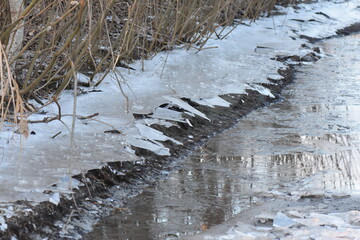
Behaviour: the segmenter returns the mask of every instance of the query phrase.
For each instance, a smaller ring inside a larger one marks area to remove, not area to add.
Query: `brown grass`
[[[5,122],[14,123],[19,126],[18,132],[26,137],[28,136],[28,131],[27,122],[25,114],[25,109],[23,100],[19,92],[19,88],[17,83],[13,76],[5,51],[5,47],[0,43],[0,83],[1,87],[0,94],[0,103],[1,115],[0,130],[1,130]]]

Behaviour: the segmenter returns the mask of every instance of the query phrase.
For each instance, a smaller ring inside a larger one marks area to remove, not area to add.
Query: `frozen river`
[[[360,35],[354,35],[342,38],[335,38],[318,44],[327,56],[316,63],[299,67],[294,84],[290,85],[283,93],[284,99],[268,107],[255,111],[239,121],[237,125],[212,139],[182,163],[182,168],[170,174],[169,178],[145,189],[143,193],[129,201],[124,211],[106,218],[96,225],[94,231],[86,236],[86,239],[177,239],[203,232],[197,239],[231,239],[232,235],[224,230],[223,235],[215,237],[214,233],[204,231],[209,228],[226,223],[229,219],[239,217],[245,209],[257,208],[263,204],[278,199],[291,202],[306,198],[332,199],[357,197],[360,192],[360,59]],[[343,210],[360,210],[347,205]],[[320,212],[319,208],[314,205],[313,212]],[[344,206],[340,206],[336,211],[341,211]],[[353,233],[348,231],[349,238]],[[271,235],[267,235],[268,239],[272,239]]]

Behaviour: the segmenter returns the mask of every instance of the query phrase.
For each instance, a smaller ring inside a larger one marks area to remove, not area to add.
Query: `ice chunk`
[[[177,125],[173,123],[162,119],[154,118],[145,118],[147,119],[142,119],[144,124],[148,125],[152,125],[155,124],[164,126],[168,128],[173,126],[177,126]]]
[[[230,234],[230,233],[227,235],[222,236],[219,238],[216,239],[227,240],[231,239],[235,240],[237,239],[246,240],[256,240],[257,238],[257,237],[250,233],[236,232],[237,233]]]
[[[276,227],[286,227],[284,228],[290,227],[296,224],[296,222],[290,218],[285,214],[281,212],[278,212],[276,215],[275,219],[274,217],[273,226]]]
[[[0,216],[0,231],[4,231],[7,230],[8,225],[7,224],[3,216]]]
[[[207,106],[213,108],[215,107],[204,99],[193,99],[191,100],[197,103],[197,104]]]
[[[127,140],[127,142],[131,145],[135,147],[140,147],[138,148],[146,149],[155,153],[158,155],[163,156],[169,156],[170,154],[170,152],[168,148],[167,148],[162,144],[156,141],[149,141],[144,139],[133,137],[129,137]]]
[[[269,74],[268,77],[269,78],[273,80],[280,80],[284,79],[284,77],[278,74]]]
[[[349,213],[349,223],[353,225],[360,226],[360,212],[355,210],[351,211]]]
[[[273,221],[275,217],[275,215],[268,213],[265,213],[258,215],[254,217],[255,223],[255,225],[266,226],[272,225],[273,223]]]
[[[205,99],[205,101],[215,106],[230,107],[231,104],[222,98],[218,96],[208,99]]]
[[[146,138],[150,140],[165,141],[169,140],[175,143],[175,144],[182,145],[182,143],[172,138],[166,136],[161,132],[145,125],[139,123],[135,125],[138,129],[141,135]]]
[[[77,74],[77,78],[78,82],[84,83],[88,83],[90,82],[90,78],[87,76],[83,74],[78,72]]]
[[[69,179],[71,178],[67,175],[63,175],[65,176],[62,176],[60,180],[61,180],[61,181],[58,186],[65,189],[68,188],[69,190],[70,186],[72,188],[78,189],[80,185],[80,181],[76,180],[78,179],[73,178]],[[71,184],[70,182],[71,179]]]
[[[186,118],[186,122],[190,127],[194,127],[193,126],[188,118],[187,120]]]
[[[311,189],[309,190],[303,194],[302,194],[301,198],[315,198],[320,199],[318,198],[323,198],[325,194],[324,190],[320,189]]]
[[[211,121],[206,115],[198,110],[191,106],[187,103],[180,99],[170,96],[164,96],[164,98],[168,100],[174,104],[187,111],[194,114],[199,116],[209,121]]]
[[[199,104],[202,105],[211,107],[218,106],[226,107],[230,107],[231,104],[220,97],[218,96],[208,99],[194,100],[192,100]]]
[[[316,213],[311,213],[309,217],[310,218],[302,219],[293,219],[297,222],[301,224],[306,226],[311,227],[328,226],[337,228],[340,227],[346,227],[350,224],[348,224],[342,219],[341,218],[329,215]]]
[[[180,122],[185,122],[185,120],[183,117],[181,112],[176,111],[169,109],[158,107],[154,110],[154,112],[152,116],[153,118],[157,118],[162,119],[175,121]]]
[[[360,226],[360,211],[353,210],[348,212],[342,213],[332,213],[328,215],[335,217],[338,217],[342,219],[348,223],[352,224],[350,225]]]
[[[305,218],[305,215],[304,214],[299,212],[300,211],[291,210],[289,212],[288,210],[288,215],[293,218]]]
[[[249,88],[258,92],[263,95],[268,96],[272,98],[276,98],[275,97],[271,92],[270,89],[269,89],[258,84],[246,84],[250,87]]]
[[[58,205],[60,201],[60,194],[58,193],[52,193],[49,198],[49,202],[53,203],[54,205]]]

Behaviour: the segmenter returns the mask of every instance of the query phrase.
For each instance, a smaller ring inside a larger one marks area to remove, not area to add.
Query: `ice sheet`
[[[150,141],[142,136],[136,126],[137,122],[132,113],[150,113],[161,104],[168,102],[179,106],[187,112],[206,118],[204,114],[180,99],[184,97],[211,105],[227,106],[225,102],[217,98],[218,95],[230,93],[244,93],[249,84],[260,83],[268,83],[268,78],[279,80],[278,69],[285,66],[281,63],[270,59],[279,54],[304,55],[308,50],[300,47],[302,43],[311,46],[305,39],[300,39],[300,35],[315,37],[331,36],[338,29],[360,21],[360,10],[358,0],[344,1],[331,1],[320,1],[309,5],[303,4],[296,10],[292,8],[283,9],[288,15],[269,18],[260,18],[249,27],[246,22],[238,27],[222,40],[213,37],[208,42],[204,51],[193,49],[187,51],[180,46],[173,51],[160,53],[150,60],[134,62],[131,67],[137,70],[125,70],[120,68],[109,74],[97,88],[84,88],[85,94],[79,94],[77,101],[77,116],[85,117],[98,113],[96,117],[85,119],[76,118],[75,139],[75,146],[70,146],[72,116],[74,99],[72,91],[67,91],[62,94],[60,99],[62,119],[47,123],[30,124],[30,129],[34,134],[27,139],[20,141],[20,137],[4,127],[0,137],[2,156],[0,163],[0,201],[24,200],[39,201],[48,200],[48,196],[42,192],[54,183],[60,183],[63,176],[83,172],[89,169],[98,167],[110,161],[135,160],[139,159],[129,150],[130,145],[145,148],[161,154],[170,154],[158,140]],[[191,124],[183,115],[158,109],[153,118],[164,121],[168,119]],[[57,116],[59,109],[55,103],[43,108],[46,114],[33,114],[29,119],[34,120]],[[104,133],[108,130],[118,130],[120,134]],[[87,82],[87,77],[79,74],[80,81]],[[295,21],[290,19],[301,19],[306,21]],[[101,73],[94,80],[100,79]],[[145,68],[141,71],[143,63]]]

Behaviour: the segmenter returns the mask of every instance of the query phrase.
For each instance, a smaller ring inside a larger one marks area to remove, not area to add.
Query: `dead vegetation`
[[[119,66],[126,67],[128,63],[135,59],[146,59],[161,51],[168,50],[177,45],[201,50],[209,38],[214,34],[215,30],[234,23],[234,19],[241,19],[245,18],[256,19],[260,14],[273,8],[274,4],[285,1],[271,0],[226,0],[222,1],[214,0],[79,0],[75,1],[55,0],[25,0],[22,7],[16,16],[9,16],[10,3],[22,0],[5,0],[0,5],[0,41],[1,51],[0,66],[1,88],[1,120],[18,123],[23,121],[26,111],[35,111],[31,104],[25,104],[29,98],[43,104],[54,99],[65,89],[73,85],[75,72],[81,72],[91,77],[87,86],[100,84],[101,79],[94,82],[94,76],[100,72],[108,73]]]

